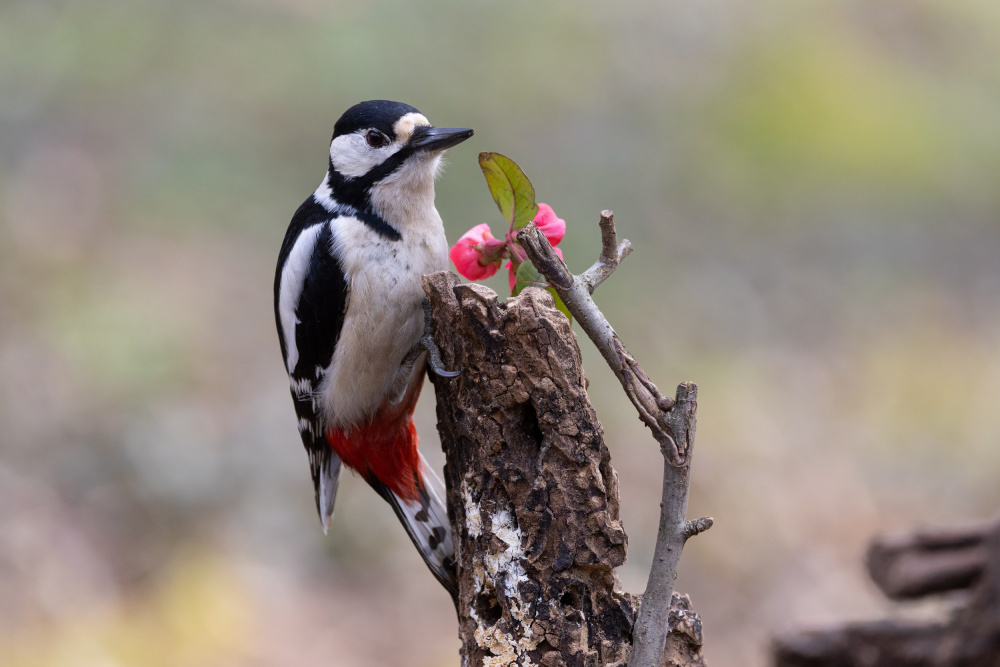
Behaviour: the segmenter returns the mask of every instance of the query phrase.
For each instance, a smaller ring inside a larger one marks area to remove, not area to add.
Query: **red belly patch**
[[[403,500],[414,502],[419,500],[418,490],[423,484],[420,473],[417,431],[412,421],[412,408],[392,417],[385,417],[385,411],[380,410],[371,422],[346,431],[331,429],[326,435],[329,444],[346,466],[357,471],[367,479],[377,479]]]

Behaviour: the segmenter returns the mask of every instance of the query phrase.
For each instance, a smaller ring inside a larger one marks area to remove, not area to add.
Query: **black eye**
[[[369,146],[375,148],[380,148],[385,146],[389,143],[388,136],[377,130],[370,130],[366,136],[366,140]]]

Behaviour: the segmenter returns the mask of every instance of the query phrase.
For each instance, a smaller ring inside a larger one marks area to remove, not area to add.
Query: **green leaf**
[[[554,287],[545,282],[545,278],[539,273],[530,260],[521,263],[516,272],[515,277],[516,282],[514,288],[513,295],[516,296],[522,292],[527,286],[534,286],[543,287],[552,294],[556,308],[566,316],[568,320],[572,323],[572,317],[568,309],[556,291]]]
[[[548,287],[544,277],[539,273],[530,260],[521,263],[517,269],[515,276],[515,284],[513,292],[514,297],[520,294],[523,289],[530,286]]]
[[[479,156],[479,162],[494,200],[503,216],[511,225],[514,230],[521,229],[534,218],[538,210],[535,200],[535,191],[528,178],[515,162],[502,154],[490,152],[482,152]]]
[[[572,323],[572,315],[563,301],[556,291],[554,287],[550,286],[547,286],[547,290],[552,294],[556,308],[566,316],[570,323]]]

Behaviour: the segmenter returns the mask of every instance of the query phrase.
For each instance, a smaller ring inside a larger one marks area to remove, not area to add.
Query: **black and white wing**
[[[327,443],[319,407],[319,385],[332,360],[336,343],[342,329],[348,297],[348,285],[343,269],[332,251],[331,219],[335,217],[311,196],[293,216],[280,252],[275,277],[275,314],[282,354],[289,377],[301,437],[308,454],[315,489],[317,509],[326,532],[332,515],[342,461]]]

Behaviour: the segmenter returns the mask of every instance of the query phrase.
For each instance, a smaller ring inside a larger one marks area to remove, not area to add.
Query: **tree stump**
[[[446,459],[445,478],[459,574],[459,628],[464,666],[612,667],[627,664],[639,599],[621,591],[614,570],[626,561],[627,538],[619,518],[618,482],[595,410],[588,399],[581,355],[570,324],[544,289],[531,288],[501,304],[494,291],[477,284],[461,284],[454,274],[441,272],[424,278],[435,325],[434,336],[446,368],[463,370],[458,378],[432,377],[436,393],[438,426]],[[676,625],[664,656],[664,665],[700,665],[701,623],[684,596],[675,596]]]

